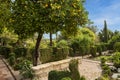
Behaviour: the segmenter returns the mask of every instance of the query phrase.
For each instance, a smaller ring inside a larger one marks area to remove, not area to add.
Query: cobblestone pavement
[[[1,58],[1,55],[0,58],[0,80],[14,80],[14,79],[10,73],[10,72],[4,63]]]
[[[101,63],[96,61],[86,59],[82,59],[80,65],[79,64],[79,69],[80,75],[81,75],[85,76],[87,80],[94,80],[99,77],[101,76],[102,71],[99,63]]]

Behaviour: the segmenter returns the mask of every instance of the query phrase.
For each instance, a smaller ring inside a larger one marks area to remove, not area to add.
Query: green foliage
[[[115,35],[108,41],[109,45],[109,49],[112,50],[114,49],[113,46],[116,42],[120,42],[120,34],[116,34],[118,35]]]
[[[0,54],[4,56],[5,58],[9,58],[9,54],[11,53],[12,49],[12,47],[10,46],[1,46],[0,49]]]
[[[90,49],[90,54],[94,57],[98,56],[96,55],[97,51],[97,50],[96,46],[92,46]]]
[[[60,80],[66,77],[70,77],[70,72],[66,71],[51,71],[50,73],[49,71],[48,80]],[[67,79],[69,80],[69,78]],[[70,80],[71,80],[71,79],[70,78]]]
[[[40,49],[40,54],[41,52],[40,57],[40,61],[43,63],[50,62],[52,59],[52,49],[50,47],[49,49],[47,48],[43,49]]]
[[[10,53],[9,56],[8,61],[11,66],[13,66],[15,63],[15,53]]]
[[[16,33],[23,38],[24,38],[31,35],[35,32],[40,32],[38,33],[43,34],[45,32],[53,32],[64,29],[68,31],[70,33],[71,31],[69,30],[76,28],[78,24],[79,25],[85,25],[83,24],[87,23],[87,18],[88,20],[87,14],[88,14],[83,5],[83,2],[77,0],[69,1],[55,1],[54,3],[54,0],[41,1],[39,0],[35,2],[31,1],[32,0],[28,1],[21,0],[17,1],[17,0],[13,3],[12,8],[13,12],[11,18],[12,16],[12,21],[10,22],[12,25]],[[64,26],[62,25],[61,24],[61,23],[65,25]],[[68,14],[69,12],[69,16]],[[64,27],[61,27],[62,26]]]
[[[81,76],[80,80],[85,80],[87,79],[83,76]]]
[[[96,36],[95,33],[90,30],[91,29],[85,28],[80,28],[81,33],[86,36],[90,38],[91,38],[92,41],[90,42],[92,43],[94,42],[91,42],[96,40]]]
[[[98,33],[99,38],[101,42],[103,42],[107,43],[109,39],[110,40],[112,38],[113,34],[113,32],[107,28],[107,24],[105,20],[104,22],[104,26],[103,30],[100,30],[102,31]]]
[[[90,45],[92,45],[91,41],[92,42],[91,40],[92,39],[87,36],[80,36],[82,37],[78,37],[74,39],[73,40],[71,44],[71,46],[73,49],[74,55],[82,55],[82,56],[88,53],[89,53],[90,49]]]
[[[120,52],[120,42],[116,42],[114,45],[114,51],[119,52]]]
[[[107,58],[102,57],[101,60],[101,66],[105,65],[106,59]]]
[[[68,46],[68,44],[66,40],[61,40],[57,43],[57,47],[60,48],[67,48]]]
[[[97,46],[96,44],[97,50],[97,52],[100,54],[98,55],[102,55],[102,48],[100,44],[98,44]]]
[[[31,66],[31,62],[27,60],[23,60],[21,63],[21,68],[20,73],[23,77],[24,79],[28,78],[32,79],[33,77],[33,72]]]
[[[78,60],[74,60],[76,59],[72,60],[71,60],[69,64],[69,69],[71,73],[71,79],[74,80],[81,80],[81,79],[78,69]]]
[[[102,76],[99,78],[95,80],[110,80],[110,78],[108,77]]]
[[[63,78],[60,80],[71,80],[71,78],[67,77]]]
[[[10,8],[11,10],[10,3],[11,5],[11,0],[3,0],[5,1],[0,0],[0,33],[2,33],[4,28],[8,26],[9,24],[8,25],[10,14],[11,16],[11,12]]]
[[[106,77],[111,75],[111,70],[108,65],[106,65],[106,64],[102,66],[103,71],[101,72],[104,74],[102,75]]]
[[[64,29],[67,32],[72,33],[70,32],[75,32],[78,26],[78,25],[82,25],[81,26],[86,24],[88,19],[88,14],[83,5],[83,2],[78,0],[61,0],[63,1],[55,0],[57,1],[51,0],[47,0],[43,1],[39,0],[35,1],[29,0],[15,0],[12,4],[11,8],[12,8],[11,22],[10,20],[9,22],[11,27],[14,31],[19,37],[21,39],[27,38],[31,36],[36,32],[38,33],[35,50],[35,54],[33,58],[34,61],[33,62],[34,66],[37,65],[37,58],[39,58],[35,55],[40,55],[38,53],[39,46],[41,42],[40,42],[44,33],[54,32],[56,31],[60,31]]]
[[[27,53],[27,50],[29,49],[22,47],[18,47],[14,49],[14,51],[16,58],[21,57],[26,57]]]
[[[112,58],[114,66],[117,68],[119,68],[120,66],[120,52],[116,52],[113,54],[113,58]]]
[[[105,20],[104,23],[104,30],[103,28],[104,33],[103,31],[104,37],[104,42],[106,42],[107,44],[108,40],[108,35],[107,24]]]
[[[61,60],[67,58],[69,54],[69,48],[55,48],[57,47],[53,48],[53,56],[52,60],[55,61]]]
[[[105,78],[106,77],[110,76],[112,72],[111,71],[111,70],[107,64],[105,64],[106,60],[105,58],[101,58],[101,62],[102,74]]]

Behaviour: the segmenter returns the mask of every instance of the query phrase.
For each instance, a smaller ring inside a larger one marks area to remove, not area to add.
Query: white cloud
[[[103,5],[105,6],[100,5],[102,3],[95,3],[99,5],[99,6],[96,7],[96,11],[95,11],[93,16],[93,12],[91,15],[90,13],[90,19],[95,22],[94,23],[94,24],[99,26],[100,30],[102,28],[104,24],[104,20],[106,20],[109,28],[113,29],[117,29],[120,30],[120,25],[119,27],[120,23],[120,12],[119,8],[120,10],[120,5],[119,0],[110,0],[110,4],[108,5],[104,5],[105,3],[105,1]],[[107,4],[107,1],[106,2]],[[91,11],[92,13],[92,10]]]

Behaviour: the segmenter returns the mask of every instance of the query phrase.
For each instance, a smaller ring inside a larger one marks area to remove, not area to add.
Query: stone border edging
[[[11,69],[7,63],[5,59],[3,59],[2,55],[1,57],[0,55],[1,59],[8,69],[14,80],[17,80],[14,74]]]

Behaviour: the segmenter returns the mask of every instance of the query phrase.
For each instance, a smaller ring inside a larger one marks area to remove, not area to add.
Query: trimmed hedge
[[[47,49],[40,49],[40,60],[43,64],[44,63],[51,61],[52,57],[52,49],[48,48],[50,49],[45,48]]]
[[[60,80],[66,77],[70,77],[70,72],[68,71],[58,71],[54,70],[50,72],[49,71],[48,80]]]
[[[50,72],[49,71],[48,80],[86,80],[84,76],[80,76],[78,69],[78,60],[74,59],[70,61],[69,66],[69,71],[58,71],[54,70]]]
[[[55,61],[61,60],[66,58],[67,58],[67,57],[69,53],[69,48],[53,48],[53,53],[52,57],[53,55],[52,60]]]

